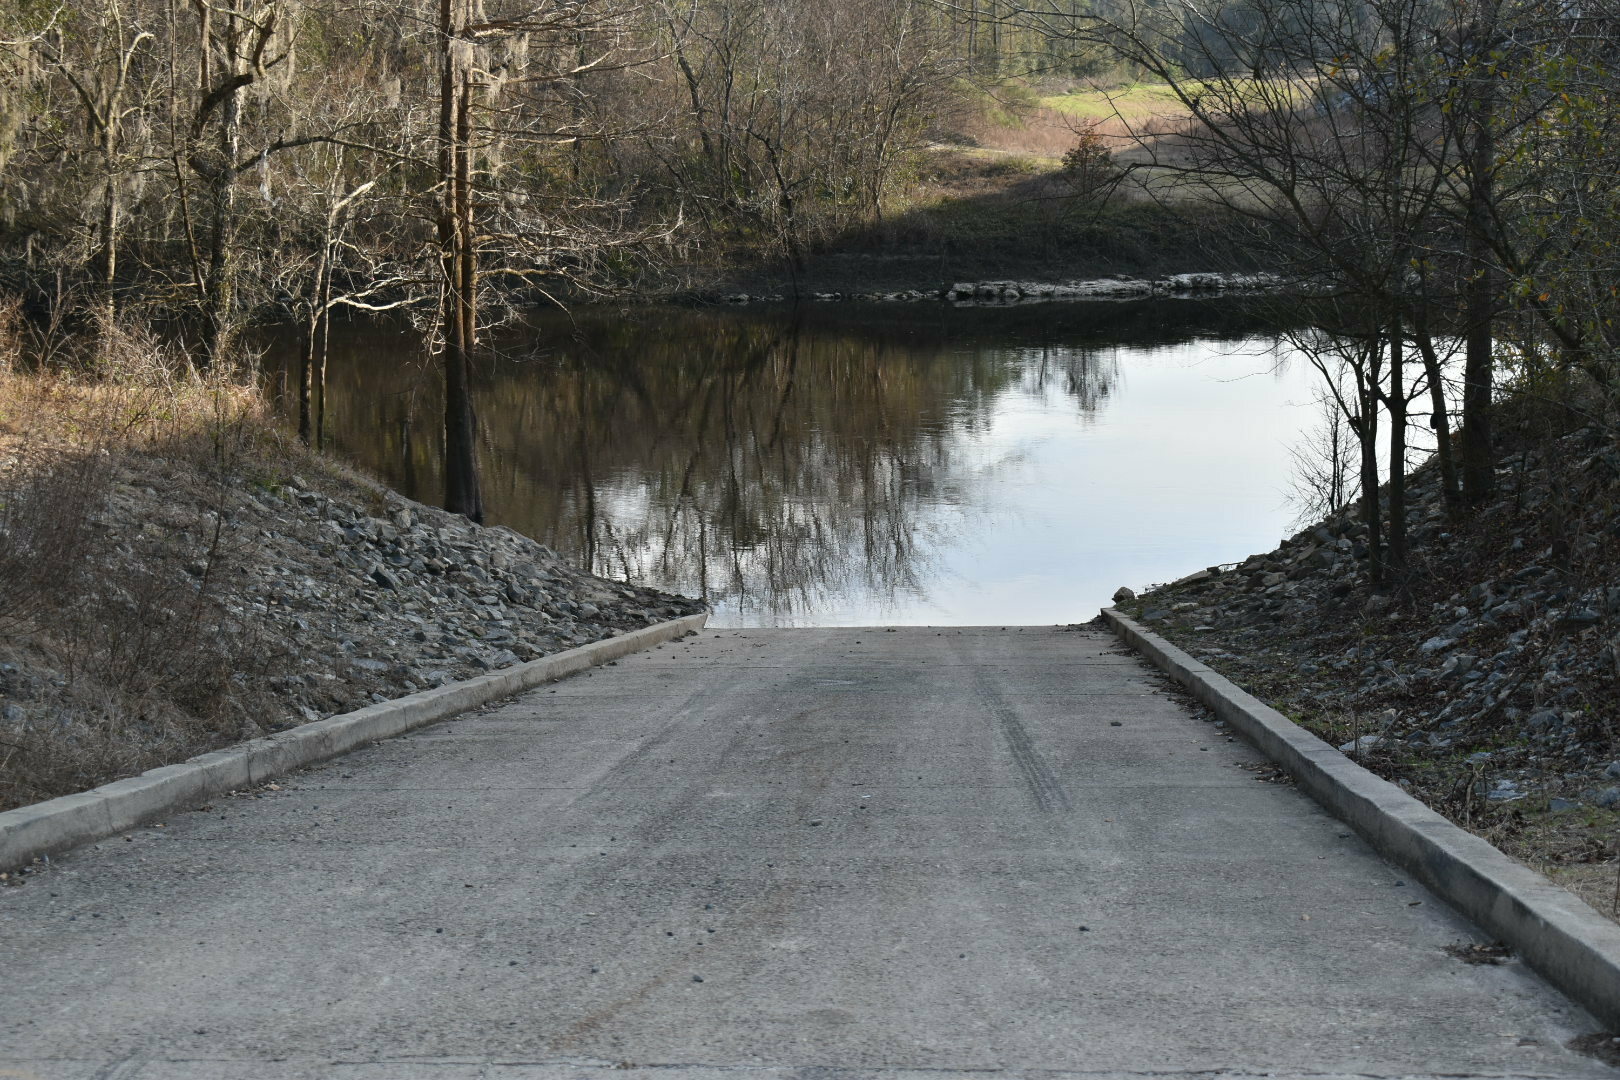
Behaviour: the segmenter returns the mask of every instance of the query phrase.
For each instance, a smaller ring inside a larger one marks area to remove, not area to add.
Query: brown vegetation
[[[270,710],[261,677],[279,662],[276,648],[226,611],[224,598],[240,590],[247,539],[229,516],[230,491],[253,468],[275,468],[288,449],[255,392],[221,367],[203,375],[177,364],[150,339],[115,331],[98,340],[100,374],[6,372],[0,375],[0,692],[7,714],[0,726],[0,808],[72,791],[263,731]]]

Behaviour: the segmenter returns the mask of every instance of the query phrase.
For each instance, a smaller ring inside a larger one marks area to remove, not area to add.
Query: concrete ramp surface
[[[1481,937],[1286,783],[1270,782],[1258,756],[1185,708],[1167,684],[1100,632],[1052,628],[712,630],[297,775],[253,796],[235,796],[79,852],[0,895],[0,1076],[82,1080],[451,1080],[652,1075],[676,1078],[1254,1077],[1599,1077],[1617,1073],[1564,1047],[1597,1025],[1520,964],[1468,965],[1445,950]]]

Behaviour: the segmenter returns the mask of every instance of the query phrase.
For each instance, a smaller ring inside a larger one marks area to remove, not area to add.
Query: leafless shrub
[[[1297,510],[1295,524],[1302,526],[1322,520],[1337,512],[1359,497],[1357,443],[1342,412],[1332,400],[1318,402],[1318,422],[1288,450],[1293,463],[1292,487],[1287,499]]]
[[[96,544],[94,521],[105,501],[108,482],[107,460],[99,451],[60,453],[34,444],[13,449],[0,472],[0,635],[24,633],[37,628],[43,616],[56,611],[83,586],[84,573]]]

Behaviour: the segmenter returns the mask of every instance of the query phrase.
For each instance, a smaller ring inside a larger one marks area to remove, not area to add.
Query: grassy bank
[[[733,268],[700,272],[701,290],[714,293],[873,292],[940,288],[956,282],[1001,279],[1061,281],[1112,276],[1143,276],[1217,270],[1259,271],[1244,237],[1252,225],[1226,227],[1206,209],[1165,205],[1126,184],[1103,191],[1066,173],[1062,158],[1024,151],[960,146],[934,146],[921,160],[904,197],[896,199],[879,221],[832,236],[809,251],[803,266],[795,270],[774,258],[740,257]]]
[[[236,490],[297,470],[322,472],[274,423],[253,387],[229,372],[195,373],[165,356],[155,342],[121,335],[92,357],[49,372],[24,372],[13,362],[0,376],[0,706],[0,809],[79,789],[267,730],[275,713],[265,679],[285,666],[286,657],[228,611],[228,599],[241,591],[247,540],[229,516]]]

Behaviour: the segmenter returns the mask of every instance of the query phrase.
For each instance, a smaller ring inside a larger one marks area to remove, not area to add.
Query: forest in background
[[[536,297],[549,288],[611,288],[654,266],[684,266],[745,251],[768,250],[794,260],[836,230],[875,219],[909,180],[918,149],[973,108],[1004,74],[1055,65],[1051,41],[982,0],[959,11],[917,0],[822,0],[783,6],[757,0],[551,3],[328,3],[321,0],[72,0],[23,0],[0,27],[0,194],[4,287],[37,308],[79,304],[195,310],[217,350],[254,311],[414,301],[440,288],[441,217],[458,196],[454,147],[465,147],[468,198],[477,204],[479,284],[495,293]]]
[[[22,0],[0,15],[0,289],[19,313],[53,328],[99,327],[91,335],[46,335],[70,348],[103,348],[119,328],[162,320],[198,328],[198,355],[208,363],[233,356],[243,326],[260,316],[301,321],[308,346],[296,406],[302,437],[319,446],[325,329],[335,311],[409,310],[420,319],[445,372],[452,509],[481,518],[465,379],[480,334],[520,304],[623,288],[648,276],[761,253],[801,266],[809,248],[841,229],[878,218],[935,130],[1010,70],[1049,62],[1028,54],[1047,38],[1010,21],[1011,6],[977,0],[962,11],[919,0],[820,0],[784,6],[759,0],[327,2],[320,0]]]
[[[965,131],[1025,126],[1032,106],[1067,117],[1051,167],[1073,204],[1156,204],[1182,216],[1187,234],[1210,225],[1312,304],[1312,328],[1296,342],[1318,361],[1333,411],[1317,476],[1325,511],[1361,493],[1376,571],[1398,580],[1407,563],[1403,486],[1416,426],[1431,429],[1447,504],[1459,517],[1488,497],[1494,481],[1493,403],[1503,378],[1587,417],[1606,418],[1616,402],[1615,326],[1615,20],[1608,8],[1535,0],[1038,0],[869,0],[644,0],[451,0],[398,4],[312,0],[21,0],[0,27],[0,278],[14,323],[91,331],[39,336],[90,362],[129,328],[178,317],[196,330],[198,363],[228,359],[252,318],[293,319],[306,342],[293,389],[301,436],[321,445],[326,330],[334,312],[404,310],[417,319],[444,376],[447,507],[482,518],[469,380],[484,334],[527,302],[617,290],[655,276],[765,256],[792,271],[851,230],[889,227],[944,141],[961,150]]]

